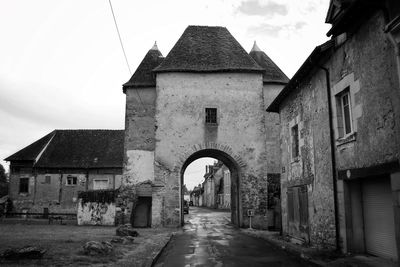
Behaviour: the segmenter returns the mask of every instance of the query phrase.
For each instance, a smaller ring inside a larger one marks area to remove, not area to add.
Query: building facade
[[[256,51],[263,63],[268,63],[268,69],[264,68],[248,54],[225,28],[217,27],[189,26],[165,59],[156,46],[149,51],[128,83],[123,86],[126,97],[126,116],[124,183],[136,185],[144,181],[150,181],[152,185],[151,201],[152,219],[151,226],[170,225],[179,225],[183,224],[182,201],[183,170],[192,162],[201,157],[212,157],[222,161],[230,171],[231,179],[231,218],[233,223],[239,226],[248,226],[247,209],[254,209],[253,226],[259,228],[267,228],[267,173],[279,173],[279,163],[272,154],[278,153],[276,136],[278,129],[273,132],[270,128],[277,127],[276,123],[265,111],[265,107],[287,82],[287,78],[271,60],[266,60],[262,51]]]
[[[331,1],[326,21],[333,25],[328,34],[332,39],[315,49],[287,85],[269,107],[269,111],[279,112],[281,121],[282,181],[282,204],[283,232],[310,244],[338,247],[344,252],[367,253],[397,261],[400,247],[399,187],[400,179],[399,171],[400,103],[399,69],[399,25],[400,5],[398,1]]]
[[[56,130],[5,159],[10,162],[10,178],[9,195],[13,205],[13,212],[44,213],[67,213],[76,214],[78,202],[78,191],[109,189],[120,188],[122,176],[123,142],[124,130]]]

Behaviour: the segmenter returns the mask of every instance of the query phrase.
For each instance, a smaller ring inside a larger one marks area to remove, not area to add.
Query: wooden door
[[[138,197],[138,202],[135,208],[133,216],[133,226],[136,227],[151,227],[151,208],[152,198],[150,197]]]
[[[306,242],[309,242],[309,234],[308,211],[308,199],[307,186],[305,185],[287,188],[287,193],[288,217],[288,231],[289,235],[296,238],[301,239]]]

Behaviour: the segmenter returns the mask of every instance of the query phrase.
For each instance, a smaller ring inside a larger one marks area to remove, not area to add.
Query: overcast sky
[[[121,85],[130,79],[130,75],[124,59],[113,20],[108,0],[16,0],[10,1],[0,0],[0,159],[3,159],[55,129],[124,129],[125,100]],[[250,50],[255,39],[260,48],[270,56],[275,62],[290,78],[316,46],[327,40],[326,33],[330,27],[324,21],[330,0],[174,0],[144,1],[112,0],[114,10],[130,67],[134,71],[155,40],[165,57],[188,25],[225,26],[246,50]],[[204,170],[203,165],[198,168]]]

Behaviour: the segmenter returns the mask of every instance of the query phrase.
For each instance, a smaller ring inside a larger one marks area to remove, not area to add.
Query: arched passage
[[[231,221],[234,225],[239,226],[241,225],[240,202],[240,185],[239,181],[240,173],[240,168],[235,159],[225,152],[220,150],[214,149],[204,149],[193,153],[185,160],[181,168],[180,177],[181,203],[180,213],[181,219],[181,225],[185,224],[184,223],[183,204],[183,195],[182,190],[184,182],[184,174],[186,169],[190,164],[196,160],[201,158],[206,157],[214,158],[221,161],[229,170],[231,174]]]

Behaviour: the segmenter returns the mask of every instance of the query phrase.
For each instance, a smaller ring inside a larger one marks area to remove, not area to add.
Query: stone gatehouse
[[[124,174],[123,183],[137,185],[138,202],[132,213],[134,217],[141,212],[151,226],[178,226],[183,223],[182,198],[183,175],[187,166],[196,159],[203,157],[212,157],[221,161],[228,167],[231,173],[231,218],[233,223],[242,227],[248,225],[248,209],[254,210],[253,227],[264,229],[268,227],[268,182],[267,178],[269,174],[279,173],[279,118],[274,114],[266,114],[266,108],[287,82],[287,77],[272,61],[268,56],[255,45],[249,55],[225,27],[189,26],[184,32],[165,59],[156,45],[148,52],[129,81],[123,85],[123,91],[126,95],[126,122],[124,156]],[[152,185],[143,191],[140,184]]]

